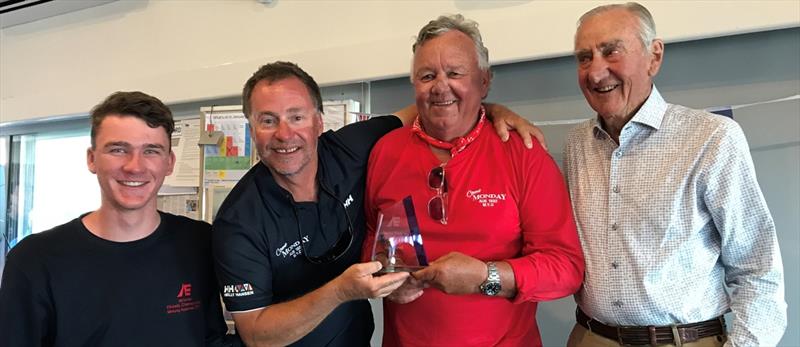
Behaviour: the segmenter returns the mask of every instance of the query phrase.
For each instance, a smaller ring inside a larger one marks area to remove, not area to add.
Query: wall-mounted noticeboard
[[[231,189],[249,169],[255,161],[254,153],[249,125],[240,105],[234,106],[210,106],[201,108],[201,117],[203,133],[200,138],[201,148],[201,168],[200,172],[201,180],[201,203],[202,219],[208,222],[212,222],[216,211]]]

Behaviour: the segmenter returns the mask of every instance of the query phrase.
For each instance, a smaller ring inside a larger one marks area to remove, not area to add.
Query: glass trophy
[[[383,266],[379,273],[404,272],[412,272],[425,267],[428,263],[413,206],[412,198],[408,196],[390,207],[379,211],[371,260],[381,262]]]

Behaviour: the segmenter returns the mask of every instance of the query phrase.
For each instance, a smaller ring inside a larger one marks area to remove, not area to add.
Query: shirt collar
[[[636,114],[632,118],[630,122],[642,124],[657,130],[659,129],[668,106],[655,85],[652,85],[651,93]],[[602,134],[606,134],[606,131],[602,127],[597,117],[593,121],[593,133],[596,137]]]
[[[253,168],[254,179],[263,203],[274,211],[279,217],[285,214],[291,215],[294,211],[294,206],[296,203],[290,192],[279,185],[269,169],[264,163],[259,161]],[[324,160],[320,152],[317,153],[318,161],[316,177],[317,186],[317,203],[321,206],[331,198],[336,202],[345,200],[340,197],[339,184],[344,178],[329,173],[326,169],[327,164]],[[337,196],[330,196],[324,193],[322,185],[326,185],[327,189]],[[318,144],[318,151],[324,150]]]
[[[449,142],[443,141],[435,138],[426,133],[421,124],[419,116],[415,118],[412,127],[412,132],[418,136],[428,144],[434,147],[450,151],[452,157],[454,157],[461,152],[479,136],[486,120],[484,105],[481,105],[479,111],[479,119],[476,125],[471,129],[469,133],[462,137],[459,137]]]
[[[650,96],[630,121],[646,125],[657,130],[659,129],[666,111],[667,109],[667,104],[654,85],[653,84]]]
[[[294,202],[291,193],[279,186],[273,177],[271,172],[264,163],[258,162],[253,169],[254,180],[260,196],[264,205],[273,211],[279,216],[292,212],[292,206]]]

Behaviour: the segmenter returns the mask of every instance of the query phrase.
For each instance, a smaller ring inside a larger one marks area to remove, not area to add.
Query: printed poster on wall
[[[251,142],[249,125],[245,116],[241,111],[212,112],[206,115],[206,132],[220,131],[222,136],[216,145],[204,145],[204,186],[215,185],[223,185],[227,183],[235,183],[244,175],[251,166]]]

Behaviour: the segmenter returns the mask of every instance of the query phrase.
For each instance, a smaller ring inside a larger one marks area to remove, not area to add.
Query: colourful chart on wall
[[[217,145],[204,145],[204,180],[206,184],[219,184],[227,182],[237,182],[251,166],[251,142],[249,125],[242,111],[226,112],[207,112],[206,117],[205,130],[210,133],[217,131],[222,133]]]
[[[230,191],[251,167],[253,162],[251,133],[248,122],[242,111],[241,106],[215,106],[201,108],[204,131],[199,142],[202,146],[202,175],[201,206],[198,206],[204,220],[211,222],[217,209]]]

